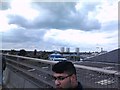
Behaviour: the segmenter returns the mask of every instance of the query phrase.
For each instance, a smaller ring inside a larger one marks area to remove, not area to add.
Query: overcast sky
[[[70,48],[71,51],[75,51],[76,47],[80,48],[80,51],[100,51],[100,48],[103,48],[103,50],[110,51],[118,48],[118,0],[81,0],[77,2],[51,2],[44,2],[28,0],[20,1],[22,0],[13,0],[9,1],[0,3],[2,6],[0,10],[0,35],[2,35],[1,39],[2,45],[2,49],[7,49],[12,50],[10,49],[21,50],[19,49],[32,50],[32,51],[35,49],[44,51],[60,50],[61,47]]]

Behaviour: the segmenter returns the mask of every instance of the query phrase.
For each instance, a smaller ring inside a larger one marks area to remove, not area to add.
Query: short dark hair
[[[53,64],[52,70],[53,72],[58,73],[65,73],[71,75],[71,74],[75,74],[76,76],[76,69],[73,64],[72,62],[68,61],[63,61],[59,62],[54,65]]]

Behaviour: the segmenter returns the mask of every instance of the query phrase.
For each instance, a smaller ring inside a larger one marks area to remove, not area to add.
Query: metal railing
[[[54,81],[52,79],[52,70],[51,72],[52,65],[53,65],[59,61],[53,61],[40,59],[27,57],[20,56],[14,55],[8,55],[4,54],[4,55],[6,59],[8,68],[10,68],[16,70],[18,73],[18,71],[28,78],[32,78],[32,80],[35,84],[44,88],[54,87]],[[84,88],[115,88],[120,89],[120,80],[119,82],[120,78],[120,73],[118,69],[118,71],[112,70],[106,70],[101,68],[86,66],[74,64],[74,67],[75,65],[77,71],[78,81],[80,81]]]

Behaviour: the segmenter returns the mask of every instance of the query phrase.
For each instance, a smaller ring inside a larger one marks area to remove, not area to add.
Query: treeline
[[[52,51],[37,51],[36,49],[33,51],[26,51],[25,49],[17,50],[11,49],[13,50],[2,50],[2,53],[14,55],[24,56],[29,57],[42,59],[49,60],[49,55],[53,53],[57,52],[61,54],[67,58],[69,60],[71,60],[78,61],[87,57],[87,56],[91,56],[92,53],[90,52],[83,52],[79,53],[73,52],[66,52]]]
[[[36,49],[33,51],[27,51],[24,49],[20,49],[22,50],[17,51],[19,50],[2,50],[2,53],[11,54],[12,55],[16,55],[23,56],[36,58],[43,59],[48,59],[50,53],[51,55],[52,52],[41,51],[37,51]]]

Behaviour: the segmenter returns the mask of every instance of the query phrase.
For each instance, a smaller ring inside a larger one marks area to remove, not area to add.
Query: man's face
[[[58,89],[65,88],[71,88],[72,84],[71,86],[72,83],[71,82],[71,76],[73,75],[70,75],[63,73],[58,74],[60,73],[54,73],[53,76],[55,80],[55,82],[56,88],[60,88]]]

